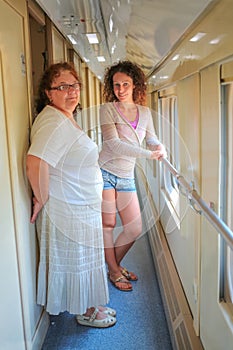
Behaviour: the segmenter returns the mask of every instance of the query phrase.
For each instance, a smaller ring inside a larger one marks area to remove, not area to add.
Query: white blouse
[[[29,149],[28,154],[34,155],[46,161],[49,165],[49,195],[64,202],[81,205],[89,205],[100,202],[102,197],[103,182],[101,172],[98,163],[98,149],[96,144],[81,130],[75,127],[71,121],[62,112],[51,106],[46,106],[40,114],[36,118],[31,131],[31,145]]]

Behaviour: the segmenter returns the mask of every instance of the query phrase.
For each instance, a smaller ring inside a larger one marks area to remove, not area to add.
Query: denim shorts
[[[133,178],[122,178],[115,176],[117,175],[112,174],[105,170],[101,169],[102,173],[103,180],[104,184],[104,190],[113,189],[114,189],[119,192],[136,192],[135,179]]]

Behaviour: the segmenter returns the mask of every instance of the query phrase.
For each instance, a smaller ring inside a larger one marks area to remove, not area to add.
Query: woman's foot
[[[112,284],[118,289],[122,291],[131,291],[133,290],[132,285],[122,274],[118,275],[120,274],[114,275],[116,274],[110,274],[109,272],[109,279]]]
[[[77,322],[82,325],[93,327],[102,328],[106,328],[112,326],[116,323],[116,318],[108,315],[106,315],[106,313],[99,311],[98,308],[96,308],[92,307],[92,308],[87,309],[87,311],[85,314],[81,315],[77,315],[76,318]]]
[[[122,275],[126,278],[128,279],[126,280],[136,281],[138,280],[138,276],[132,272],[130,272],[125,268],[120,266],[120,270]]]
[[[99,311],[107,315],[115,317],[116,315],[116,310],[113,309],[109,307],[100,305],[99,304],[98,309]]]

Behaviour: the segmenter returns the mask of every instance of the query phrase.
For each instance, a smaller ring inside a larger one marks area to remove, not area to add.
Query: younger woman
[[[122,61],[106,69],[104,81],[104,99],[106,103],[100,107],[100,117],[103,140],[103,146],[100,154],[99,161],[104,181],[102,212],[104,234],[105,256],[109,271],[109,278],[115,287],[123,291],[132,291],[132,285],[129,280],[137,280],[137,276],[132,272],[127,271],[121,264],[122,260],[140,234],[142,229],[141,217],[139,203],[135,186],[134,171],[136,158],[159,159],[166,156],[166,152],[165,148],[158,139],[155,133],[151,113],[148,107],[145,107],[146,95],[146,87],[145,76],[142,70],[135,64],[129,61]],[[116,213],[118,212],[123,226],[123,230],[114,243],[113,236],[113,231],[116,224]],[[148,149],[143,148],[142,143],[145,138]]]

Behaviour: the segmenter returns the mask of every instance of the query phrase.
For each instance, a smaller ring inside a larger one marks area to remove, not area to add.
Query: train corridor
[[[86,349],[95,350],[117,349],[124,350],[133,350],[141,347],[147,350],[167,350],[172,349],[169,332],[166,320],[160,292],[147,235],[146,234],[137,240],[135,244],[123,261],[125,266],[130,270],[138,274],[139,278],[138,282],[133,282],[133,292],[122,292],[118,290],[109,282],[110,301],[109,306],[116,309],[117,313],[117,322],[115,326],[105,329],[101,329],[82,326],[77,324],[75,317],[67,313],[64,313],[57,316],[50,316],[50,325],[43,345],[41,350],[71,350],[75,349],[82,350]]]

